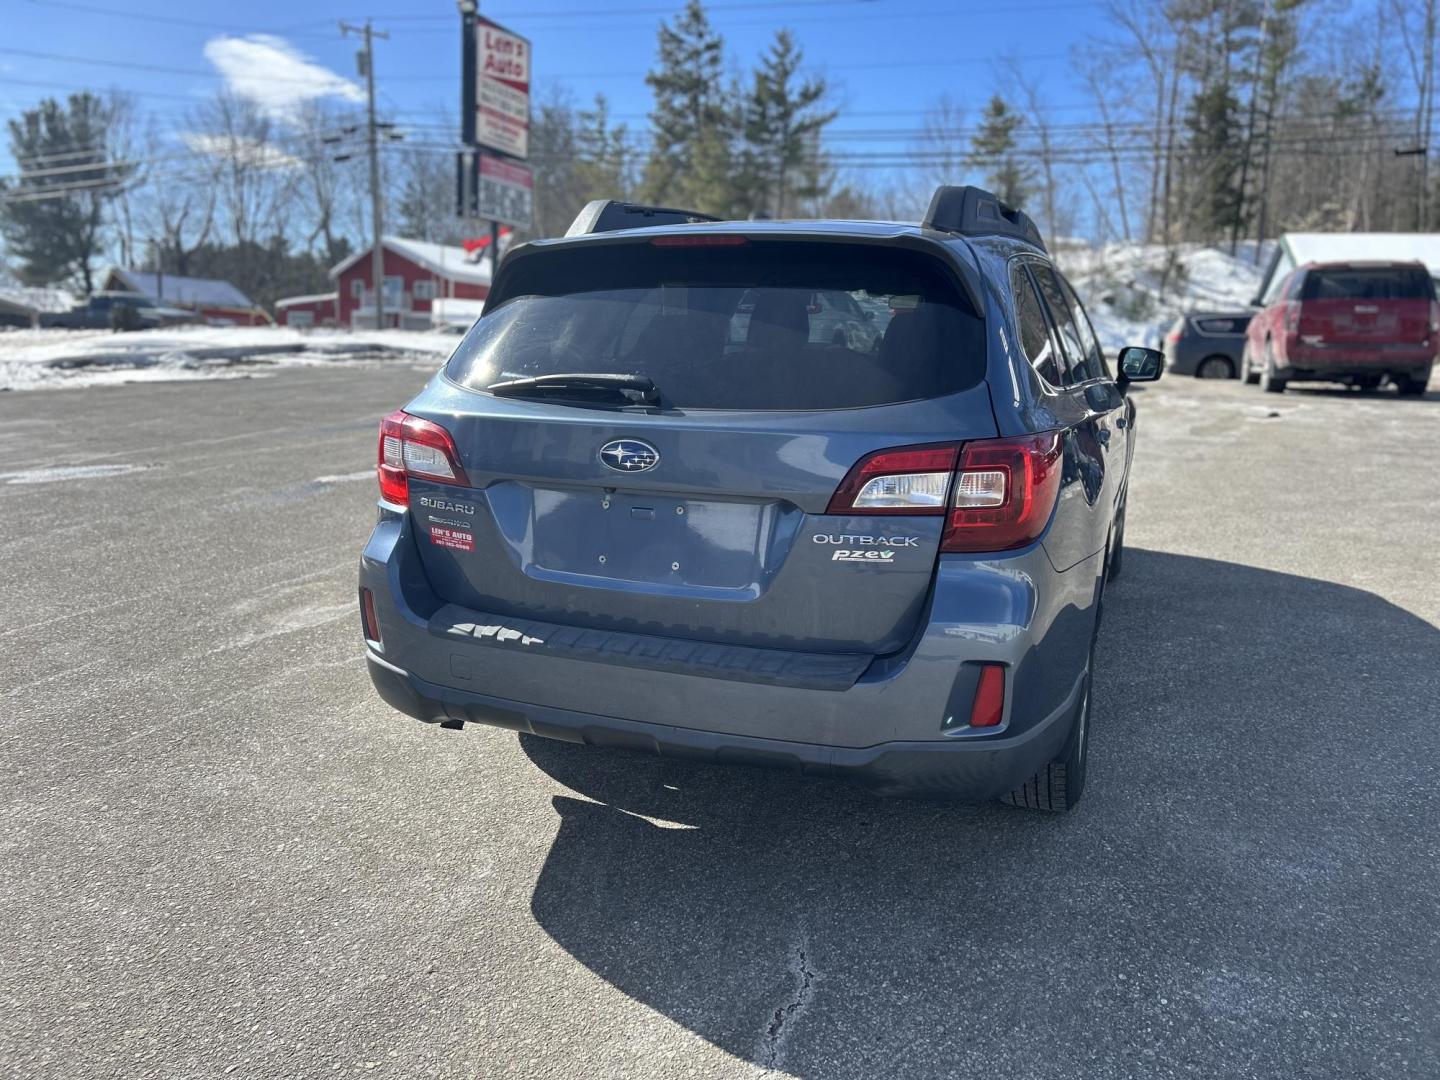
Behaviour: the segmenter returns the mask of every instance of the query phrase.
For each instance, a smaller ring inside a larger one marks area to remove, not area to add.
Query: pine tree
[[[128,166],[111,161],[106,142],[112,109],[97,96],[84,91],[70,96],[66,105],[49,98],[8,123],[11,155],[19,165],[19,177],[0,187],[0,229],[12,254],[20,259],[19,276],[28,283],[45,284],[76,277],[87,295],[93,290],[94,259],[101,251],[106,208],[133,170]]]
[[[608,100],[602,94],[596,94],[593,109],[580,111],[575,138],[577,185],[586,201],[599,198],[622,199],[628,196],[631,185],[631,160],[626,125],[612,123]]]
[[[651,153],[644,172],[643,197],[653,202],[666,202],[708,212],[729,213],[734,199],[734,145],[739,125],[732,93],[727,93],[722,78],[724,41],[711,26],[700,0],[691,0],[672,24],[660,24],[658,66],[645,77],[656,98],[651,117],[654,133]]]
[[[982,116],[981,125],[972,140],[967,165],[983,171],[988,188],[1003,202],[1018,209],[1035,190],[1035,169],[1018,151],[1016,132],[1024,123],[1023,117],[1012,110],[999,95],[992,95]]]
[[[764,209],[778,218],[794,212],[796,200],[821,195],[822,165],[819,139],[825,127],[838,115],[835,110],[821,107],[830,89],[820,76],[799,80],[798,73],[804,57],[789,31],[781,29],[754,75],[753,84],[745,103],[745,138],[758,189],[753,195],[754,209]]]
[[[1195,187],[1191,218],[1192,230],[1207,239],[1227,235],[1242,224],[1244,202],[1240,184],[1240,172],[1243,147],[1240,104],[1224,83],[1216,81],[1193,96],[1186,117],[1189,139],[1188,148],[1195,166],[1191,173]]]

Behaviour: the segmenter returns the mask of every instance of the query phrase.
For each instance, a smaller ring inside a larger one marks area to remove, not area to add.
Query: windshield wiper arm
[[[641,375],[610,373],[555,373],[500,382],[485,388],[496,396],[557,396],[586,397],[596,395],[608,395],[626,403],[656,405],[660,404],[660,395],[652,379]]]

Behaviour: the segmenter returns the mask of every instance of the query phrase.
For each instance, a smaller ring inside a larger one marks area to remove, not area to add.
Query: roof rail
[[[612,200],[595,200],[588,203],[577,216],[565,234],[568,237],[651,226],[711,222],[721,220],[712,216],[687,210],[639,205]]]
[[[941,186],[936,189],[922,223],[925,228],[971,236],[988,235],[1006,235],[1024,240],[1042,250],[1046,249],[1039,230],[1027,214],[1005,204],[993,193],[974,186]]]

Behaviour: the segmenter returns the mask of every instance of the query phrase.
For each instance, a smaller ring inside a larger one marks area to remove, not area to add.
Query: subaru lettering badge
[[[601,463],[612,470],[629,473],[644,471],[652,468],[659,463],[659,453],[654,447],[640,440],[628,439],[610,441],[600,449],[598,455]]]

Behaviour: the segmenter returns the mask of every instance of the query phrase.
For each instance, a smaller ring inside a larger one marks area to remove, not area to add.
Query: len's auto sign
[[[476,142],[481,146],[518,158],[528,157],[529,102],[531,75],[531,48],[528,40],[481,17],[475,23],[476,45]]]

